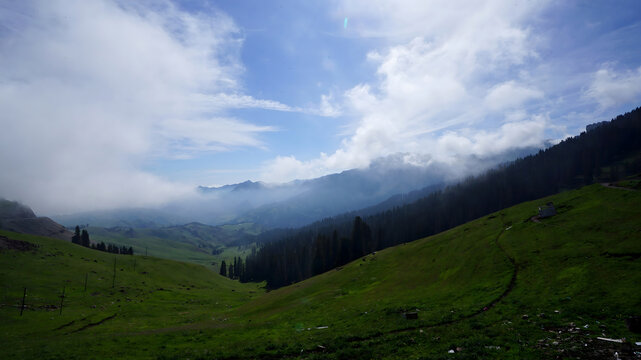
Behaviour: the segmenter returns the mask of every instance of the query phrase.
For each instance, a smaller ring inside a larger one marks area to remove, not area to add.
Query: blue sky
[[[23,201],[48,214],[124,206],[153,206],[178,197],[190,196],[196,185],[220,185],[249,179],[278,182],[314,177],[368,165],[374,159],[401,153],[406,161],[419,166],[439,162],[455,168],[471,157],[493,156],[515,148],[538,145],[579,133],[588,123],[609,119],[641,104],[641,4],[637,1],[424,1],[345,0],[311,1],[102,0],[0,1],[0,165],[5,170],[0,176],[0,196]]]

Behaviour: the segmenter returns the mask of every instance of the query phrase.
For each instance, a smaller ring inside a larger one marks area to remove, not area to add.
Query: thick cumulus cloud
[[[274,181],[298,177],[313,177],[325,173],[366,166],[374,159],[396,153],[429,154],[431,160],[461,166],[463,157],[483,157],[520,147],[537,146],[543,144],[546,114],[525,111],[528,105],[545,97],[545,93],[529,80],[528,70],[538,59],[536,46],[539,41],[530,30],[530,21],[546,6],[546,1],[515,2],[504,0],[478,2],[460,1],[419,1],[353,0],[334,2],[332,12],[337,18],[349,16],[351,35],[377,39],[380,46],[368,53],[367,60],[376,67],[375,80],[355,86],[344,93],[341,105],[354,119],[349,135],[344,138],[340,148],[331,154],[321,154],[318,158],[304,161],[291,156],[279,157],[265,165],[264,178]]]
[[[274,101],[256,99],[243,94],[237,80],[243,69],[239,62],[239,50],[243,41],[232,19],[220,13],[192,14],[181,11],[168,2],[148,1],[139,2],[98,0],[34,0],[6,3],[0,9],[0,134],[0,195],[26,202],[42,213],[54,213],[126,206],[148,206],[187,195],[192,188],[168,182],[141,169],[140,163],[150,156],[187,157],[202,151],[219,151],[241,146],[263,146],[258,134],[273,128],[248,123],[226,116],[222,110],[237,107],[254,107],[290,111],[289,107]]]
[[[598,102],[602,108],[608,108],[623,104],[633,103],[631,105],[639,105],[636,102],[641,96],[641,67],[633,71],[629,70],[618,71],[614,69],[606,64],[594,74],[592,83],[586,93],[587,96]]]

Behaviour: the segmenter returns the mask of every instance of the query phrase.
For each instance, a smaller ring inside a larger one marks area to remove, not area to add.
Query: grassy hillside
[[[311,279],[261,295],[255,285],[247,286],[213,275],[201,267],[162,260],[122,256],[121,284],[110,290],[114,257],[51,240],[21,237],[42,244],[35,252],[4,250],[0,255],[2,296],[0,339],[10,358],[50,357],[81,358],[89,353],[99,357],[186,358],[509,358],[610,358],[617,350],[626,359],[626,346],[597,340],[597,335],[641,341],[641,335],[629,332],[623,320],[641,311],[641,192],[604,187],[598,184],[509,208],[431,237],[380,251]],[[33,306],[20,318],[18,304],[22,294],[22,283],[46,290],[47,295],[32,295]],[[48,310],[36,304],[55,304],[64,283],[69,289],[69,311]],[[538,206],[553,200],[559,213],[555,217],[531,222]],[[82,294],[83,274],[95,266],[94,283],[103,287]],[[72,332],[116,314],[115,318],[77,332]],[[405,319],[402,314],[409,311],[419,313],[416,320]],[[128,271],[134,258],[142,268]],[[54,330],[74,320],[70,326]]]
[[[0,346],[9,358],[57,358],[59,353],[90,354],[100,357],[111,357],[112,350],[118,352],[119,342],[127,342],[128,333],[151,331],[161,328],[192,324],[221,317],[260,292],[256,285],[241,284],[223,277],[199,265],[141,256],[115,255],[93,250],[58,240],[0,231],[0,235],[11,240],[0,239]],[[24,287],[27,287],[26,308],[20,317],[20,306]],[[60,306],[63,289],[65,296],[61,315]],[[25,242],[34,245],[26,248]],[[114,259],[116,267],[114,282]],[[84,344],[81,348],[75,344]]]
[[[212,226],[196,223],[190,223],[184,225],[146,229],[136,229],[125,227],[104,228],[100,227],[88,227],[92,242],[112,243],[120,246],[133,247],[135,254],[147,255],[157,257],[200,264],[218,272],[221,261],[232,259],[236,256],[245,256],[251,252],[252,243],[237,247],[235,242],[244,240],[249,236],[255,235],[261,230],[256,224],[244,223],[233,225]],[[223,252],[212,255],[215,249]]]

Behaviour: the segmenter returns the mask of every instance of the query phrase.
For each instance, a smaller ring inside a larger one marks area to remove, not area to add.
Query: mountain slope
[[[28,207],[24,205],[14,201],[4,200],[6,199],[0,199],[0,219],[13,219],[32,218],[36,217],[35,213]]]
[[[625,318],[641,314],[641,263],[637,260],[641,252],[641,192],[606,188],[598,184],[522,204],[476,220],[435,236],[387,249],[357,260],[341,268],[271,292],[239,308],[234,314],[238,323],[252,322],[242,332],[260,331],[263,326],[270,329],[259,342],[243,347],[248,335],[225,332],[226,339],[237,338],[232,347],[248,356],[263,344],[265,353],[295,356],[301,353],[313,358],[372,358],[444,357],[453,348],[462,358],[552,358],[556,356],[591,358],[603,358],[617,350],[624,359],[623,347],[595,339],[600,336],[641,340],[641,336],[630,332],[625,325]],[[551,201],[556,205],[559,215],[536,222],[530,220],[537,212],[538,207]],[[418,312],[419,320],[406,320],[401,315],[408,310]]]
[[[218,275],[199,265],[142,256],[114,255],[54,239],[0,231],[0,318],[0,340],[4,359],[27,358],[59,358],[65,353],[77,353],[65,358],[114,358],[120,350],[116,340],[128,338],[131,331],[146,331],[166,327],[183,325],[222,316],[259,292],[255,285],[241,284]],[[21,317],[20,310],[24,287],[26,291],[25,310]],[[77,345],[85,342],[93,344],[87,347]],[[63,289],[65,297],[61,303]]]
[[[70,310],[62,315],[33,306],[21,319],[17,307],[1,306],[0,313],[6,320],[0,327],[8,358],[80,358],[84,356],[135,358],[143,357],[220,359],[231,358],[450,358],[510,358],[535,359],[555,357],[593,359],[612,357],[617,350],[621,359],[630,358],[624,345],[598,340],[597,336],[641,341],[641,336],[626,329],[625,318],[641,314],[641,262],[641,192],[594,185],[525,203],[483,217],[437,235],[377,252],[321,275],[259,296],[250,292],[251,284],[243,285],[197,271],[197,267],[139,257],[117,257],[127,284],[110,294],[111,257],[66,243],[42,244],[34,253],[11,250],[0,253],[2,272],[3,304],[19,304],[22,293],[21,277],[50,288],[51,296],[33,298],[56,299],[56,290],[69,279]],[[92,270],[99,255],[94,284],[102,277],[100,295],[79,298],[83,272]],[[554,202],[558,215],[531,222],[539,205]],[[52,264],[45,280],[33,264]],[[114,314],[118,316],[85,330],[74,332],[86,324],[97,322]],[[402,315],[407,312],[418,312],[418,320],[406,320]],[[61,263],[62,259],[73,268],[83,265],[83,270],[70,271]],[[133,259],[138,259],[139,271],[131,273]],[[73,321],[67,330],[53,330]],[[56,304],[55,300],[45,300],[43,304]],[[89,306],[98,300],[95,311]]]
[[[600,181],[614,181],[641,171],[641,107],[589,131],[567,139],[552,147],[453,185],[406,205],[365,217],[348,219],[344,215],[326,219],[296,230],[274,231],[260,236],[265,244],[255,255],[248,258],[245,274],[240,279],[254,281],[265,280],[270,288],[291,284],[343,264],[367,253],[441,232],[488,213],[522,202]]]
[[[72,233],[65,228],[48,217],[37,217],[30,208],[17,202],[0,199],[0,229],[16,232],[57,238],[63,240],[71,241]]]

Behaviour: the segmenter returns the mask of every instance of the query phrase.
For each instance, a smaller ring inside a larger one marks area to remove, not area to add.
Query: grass
[[[624,180],[620,181],[615,184],[616,186],[628,188],[636,190],[641,190],[641,180],[637,179],[632,179],[628,180]]]
[[[247,224],[227,225],[216,227],[198,224],[193,224],[155,229],[104,228],[98,227],[88,227],[92,242],[100,242],[111,243],[121,246],[132,247],[135,254],[139,254],[185,262],[189,262],[205,266],[215,272],[219,272],[219,266],[224,259],[228,264],[236,256],[245,257],[251,252],[252,243],[241,247],[232,246],[224,241],[225,237],[238,236],[242,233],[253,234],[258,231],[256,225],[245,223]],[[213,255],[212,251],[215,247],[224,250],[219,254]],[[218,230],[220,234],[206,234],[213,229]]]
[[[93,344],[92,353],[99,354],[112,351],[108,342],[95,342],[107,333],[124,340],[130,331],[142,332],[177,326],[190,326],[196,323],[221,317],[260,292],[255,284],[242,284],[220,276],[201,266],[151,257],[108,254],[57,240],[1,231],[0,235],[37,244],[37,248],[32,251],[3,250],[0,256],[0,288],[3,293],[0,297],[2,320],[0,330],[3,351],[13,358],[56,357],[58,353],[75,349],[68,343]],[[25,286],[27,290],[27,308],[21,317],[19,309]],[[118,315],[98,326],[80,330],[84,326],[114,315]],[[59,310],[63,287],[66,292],[61,316]],[[87,277],[87,291],[83,289]],[[116,266],[114,283],[114,259]]]
[[[596,335],[641,341],[641,336],[629,332],[624,323],[625,317],[641,314],[641,262],[641,192],[607,188],[598,184],[511,207],[434,236],[377,252],[337,269],[293,285],[263,294],[256,284],[241,284],[221,277],[200,266],[152,258],[118,256],[117,286],[112,290],[113,256],[59,241],[7,233],[9,237],[41,244],[35,252],[3,251],[0,255],[2,297],[0,339],[7,358],[83,358],[87,357],[176,358],[436,358],[600,358],[611,355],[612,346],[596,339]],[[539,206],[553,200],[559,214],[537,222],[529,221]],[[30,307],[21,318],[18,307],[23,285],[33,290],[28,300]],[[39,306],[58,303],[62,286],[68,286],[63,314]],[[93,288],[84,294],[82,284],[88,271]],[[407,311],[418,311],[419,320],[407,320],[401,315]],[[77,332],[72,332],[115,314],[115,318]],[[70,326],[54,330],[74,320]]]

